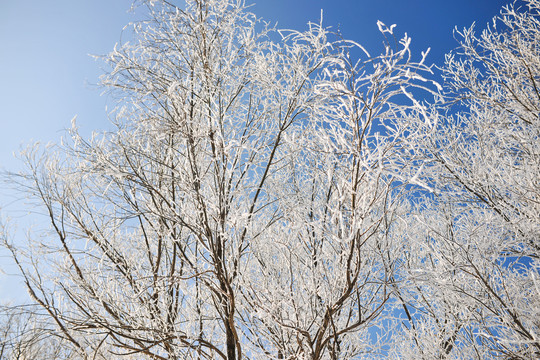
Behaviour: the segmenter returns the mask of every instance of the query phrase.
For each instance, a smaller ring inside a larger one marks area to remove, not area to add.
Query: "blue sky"
[[[16,166],[11,154],[32,140],[51,141],[59,138],[63,129],[69,126],[71,118],[77,114],[80,126],[88,130],[106,127],[105,98],[99,96],[100,91],[94,87],[100,73],[100,64],[87,54],[105,54],[119,41],[122,27],[134,17],[126,11],[130,6],[132,0],[56,0],[52,1],[30,0],[0,0],[0,168]],[[441,64],[444,54],[456,46],[452,31],[454,26],[461,28],[476,21],[480,28],[506,4],[505,0],[259,0],[252,8],[253,12],[272,22],[277,22],[279,27],[302,29],[308,21],[319,21],[320,9],[324,9],[324,23],[342,31],[343,35],[360,43],[373,53],[380,48],[381,41],[375,21],[380,20],[388,24],[397,24],[397,34],[407,32],[413,39],[412,49],[418,54],[430,46],[432,50],[428,61]]]
[[[0,0],[0,169],[13,170],[20,166],[12,154],[33,141],[49,142],[59,140],[63,129],[69,127],[71,119],[76,115],[83,132],[107,128],[106,100],[95,86],[101,72],[100,65],[88,54],[107,54],[119,40],[123,26],[135,18],[128,11],[132,0]],[[457,47],[452,32],[454,27],[463,28],[475,21],[479,30],[509,1],[503,0],[259,0],[250,10],[283,28],[303,29],[308,21],[318,22],[321,9],[324,9],[324,24],[340,30],[345,38],[357,41],[375,55],[381,48],[382,39],[375,24],[379,19],[388,25],[397,24],[396,32],[400,37],[405,31],[412,37],[412,52],[420,57],[420,52],[432,47],[428,62],[441,65],[445,53]],[[0,301],[11,285],[0,274]],[[0,211],[5,205],[5,192],[0,188]],[[0,256],[0,269],[7,260]]]

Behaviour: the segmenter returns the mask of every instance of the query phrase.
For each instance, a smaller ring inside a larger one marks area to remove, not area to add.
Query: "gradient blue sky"
[[[88,54],[107,54],[119,40],[123,26],[135,18],[128,11],[132,0],[0,0],[0,169],[13,170],[20,166],[12,154],[33,141],[57,141],[74,116],[78,115],[78,123],[86,133],[94,129],[105,129],[108,123],[105,108],[106,100],[95,86],[101,72],[100,65]],[[431,46],[428,62],[441,65],[445,54],[457,46],[452,29],[469,26],[475,21],[479,30],[510,1],[502,0],[259,0],[250,10],[281,28],[303,29],[308,21],[318,22],[321,9],[324,9],[324,24],[340,29],[345,38],[357,41],[375,55],[381,48],[382,39],[375,24],[379,19],[388,25],[397,24],[395,32],[400,36],[406,31],[412,38],[412,51],[417,54]],[[0,302],[13,284],[0,275]],[[5,190],[0,189],[0,211],[3,207],[9,212],[3,194]],[[7,260],[0,256],[0,270]]]
[[[130,6],[132,0],[0,0],[0,169],[17,165],[12,159],[12,153],[32,140],[49,141],[58,139],[63,129],[69,126],[71,118],[77,114],[80,126],[87,130],[106,127],[105,98],[99,96],[100,91],[94,87],[100,73],[100,64],[87,54],[105,54],[119,41],[122,27],[134,17],[126,11]],[[413,50],[418,54],[430,46],[432,50],[429,61],[440,64],[444,54],[456,46],[452,31],[455,25],[461,28],[474,22],[483,27],[499,10],[506,0],[333,0],[259,0],[252,8],[253,12],[272,22],[277,22],[279,27],[302,29],[308,21],[319,21],[320,9],[324,9],[324,24],[341,30],[345,37],[355,40],[374,52],[379,49],[382,39],[378,33],[376,21],[380,20],[388,24],[397,24],[397,34],[407,32],[413,39]]]

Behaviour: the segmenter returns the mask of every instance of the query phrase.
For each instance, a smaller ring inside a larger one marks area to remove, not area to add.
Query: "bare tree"
[[[0,358],[8,360],[18,360],[59,359],[72,360],[81,359],[76,351],[70,344],[56,334],[52,325],[49,321],[48,317],[44,316],[40,308],[34,305],[21,305],[15,306],[7,304],[0,307]],[[103,357],[96,357],[96,359],[103,359]]]
[[[540,357],[540,294],[538,284],[540,265],[540,149],[538,145],[540,137],[540,55],[538,45],[540,39],[539,0],[524,1],[522,8],[506,6],[490,26],[478,36],[472,27],[458,33],[462,38],[459,49],[448,56],[443,69],[447,88],[447,102],[440,112],[438,129],[424,142],[422,180],[435,191],[427,196],[419,215],[411,218],[406,233],[413,245],[406,260],[410,269],[407,275],[409,289],[403,291],[403,305],[414,350],[411,357],[532,359]]]
[[[289,143],[284,156],[290,158],[270,190],[279,192],[279,220],[273,228],[255,240],[252,263],[246,273],[255,275],[247,283],[250,287],[242,292],[248,303],[257,309],[257,313],[245,316],[257,324],[252,342],[279,358],[294,359],[345,359],[384,356],[384,344],[373,340],[373,329],[384,328],[392,292],[392,283],[403,245],[393,233],[395,218],[404,209],[410,165],[402,155],[402,148],[423,134],[412,129],[408,117],[423,112],[419,103],[404,105],[411,87],[418,86],[417,80],[424,80],[422,74],[430,70],[422,61],[414,62],[410,60],[409,38],[404,37],[397,48],[387,44],[383,55],[372,57],[357,45],[344,41],[342,53],[331,60],[315,90],[325,101],[319,104],[296,142]],[[380,23],[381,31],[392,39],[392,30]],[[352,59],[350,53],[364,51],[364,59]]]
[[[426,113],[409,89],[429,84],[422,74],[431,72],[423,56],[416,62],[411,59],[408,36],[394,44],[393,27],[378,26],[388,40],[382,55],[373,57],[359,45],[329,33],[322,25],[311,24],[306,32],[275,32],[246,11],[242,0],[188,0],[185,9],[166,1],[144,1],[149,19],[133,25],[133,41],[118,46],[106,59],[111,68],[101,81],[119,101],[111,116],[115,130],[84,140],[73,123],[68,141],[44,150],[35,147],[23,154],[28,170],[9,179],[39,204],[50,224],[49,231],[33,233],[27,253],[7,242],[33,300],[48,314],[58,334],[74,348],[80,358],[91,359],[97,354],[150,359],[343,359],[384,356],[382,340],[373,339],[373,330],[385,327],[403,243],[394,240],[395,220],[406,208],[407,186],[414,168],[403,152],[424,133],[414,130],[416,115]]]

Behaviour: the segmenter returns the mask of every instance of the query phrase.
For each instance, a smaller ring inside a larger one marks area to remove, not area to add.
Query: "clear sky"
[[[12,154],[33,141],[57,141],[74,116],[78,115],[78,123],[84,131],[106,128],[108,123],[105,108],[106,100],[95,86],[101,72],[100,65],[88,54],[107,54],[119,40],[123,26],[135,18],[128,11],[132,0],[0,0],[0,169],[13,170],[19,166]],[[453,37],[453,28],[470,26],[475,20],[478,29],[484,28],[487,22],[509,1],[501,0],[257,0],[251,11],[282,28],[303,29],[308,21],[319,21],[321,9],[324,9],[324,24],[340,29],[345,38],[351,39],[363,45],[374,55],[381,49],[382,38],[378,32],[376,23],[379,19],[388,25],[397,24],[395,33],[401,36],[405,31],[411,36],[413,53],[418,54],[431,46],[428,62],[442,64],[445,53],[455,48],[457,44]],[[12,283],[0,274],[0,302],[11,290]],[[0,210],[6,208],[5,191],[0,188]],[[6,259],[0,256],[0,269],[5,268]]]

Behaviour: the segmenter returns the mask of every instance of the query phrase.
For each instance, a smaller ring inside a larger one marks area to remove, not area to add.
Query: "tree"
[[[254,242],[254,259],[247,274],[256,276],[247,281],[243,293],[251,307],[257,309],[257,316],[246,314],[257,330],[253,335],[262,349],[277,347],[278,358],[303,359],[343,359],[380,356],[385,350],[381,339],[373,340],[373,330],[384,326],[387,316],[387,304],[391,298],[391,286],[403,243],[394,241],[393,230],[395,219],[403,207],[408,178],[402,175],[410,170],[410,163],[400,155],[407,143],[424,135],[410,128],[411,123],[406,121],[408,114],[422,112],[421,104],[403,105],[403,98],[411,96],[407,91],[411,87],[420,87],[423,72],[429,72],[422,59],[417,63],[410,61],[409,38],[401,39],[399,50],[387,45],[383,55],[357,60],[350,57],[350,42],[338,42],[333,46],[345,46],[329,62],[314,90],[321,98],[312,115],[286,149],[288,165],[280,170],[278,180],[270,189],[279,193],[279,223]],[[392,34],[392,30],[380,23],[381,32]]]
[[[80,359],[70,344],[63,339],[57,337],[53,326],[52,328],[46,317],[40,316],[39,308],[35,306],[21,306],[1,305],[0,310],[0,358],[11,360],[44,359],[60,359],[71,360]]]
[[[406,260],[410,269],[408,276],[409,289],[403,293],[411,337],[414,350],[411,357],[436,358],[434,357],[531,359],[540,356],[540,295],[538,278],[540,267],[540,207],[540,160],[538,142],[540,138],[540,54],[537,45],[540,39],[539,0],[528,0],[519,8],[509,5],[481,35],[476,35],[473,27],[461,31],[460,49],[447,56],[444,69],[447,102],[440,111],[438,129],[428,138],[420,151],[424,159],[421,179],[433,189],[434,193],[426,198],[418,215],[413,218],[415,230],[409,225],[408,232],[413,246]]]
[[[133,25],[133,40],[117,47],[106,59],[111,68],[101,81],[119,101],[111,116],[115,130],[83,140],[74,123],[67,141],[42,151],[34,147],[23,155],[29,171],[9,177],[44,210],[51,227],[32,240],[32,249],[27,253],[7,242],[33,300],[47,312],[59,332],[85,360],[107,351],[113,356],[130,356],[157,359],[237,359],[246,358],[343,359],[377,355],[382,349],[370,332],[385,325],[387,306],[402,244],[392,240],[395,218],[403,209],[411,164],[399,154],[422,134],[410,127],[412,115],[425,111],[412,97],[410,88],[426,84],[422,74],[431,72],[423,60],[412,62],[407,37],[395,46],[386,45],[382,56],[372,57],[360,46],[328,32],[322,25],[312,24],[306,32],[276,32],[246,11],[242,0],[188,0],[185,9],[166,1],[144,1],[149,19]],[[392,29],[379,24],[381,32],[392,39]]]

